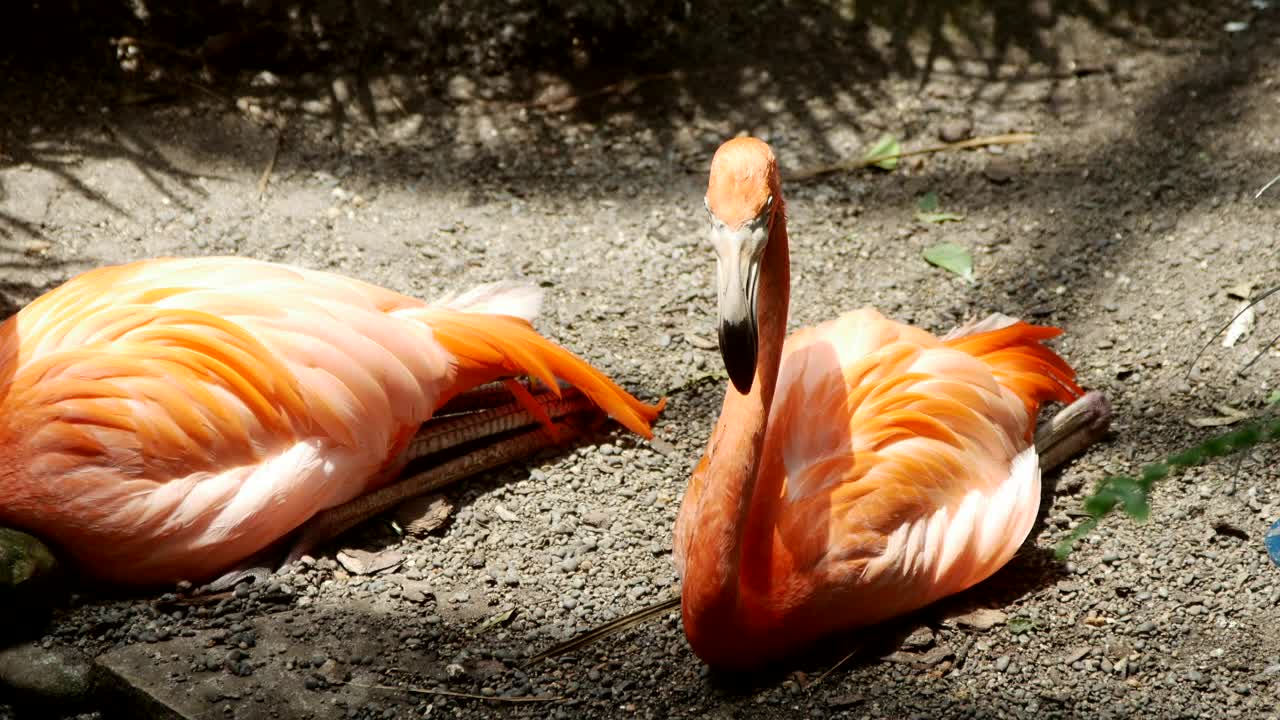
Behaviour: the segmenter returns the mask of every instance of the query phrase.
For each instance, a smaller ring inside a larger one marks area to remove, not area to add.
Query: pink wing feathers
[[[36,300],[0,328],[0,366],[6,374],[0,406],[2,521],[29,529],[73,552],[87,571],[117,581],[136,583],[208,576],[270,544],[318,511],[360,496],[399,443],[460,387],[458,374],[477,365],[459,339],[469,339],[460,313],[341,276],[238,258],[148,261],[89,272]],[[515,373],[574,375],[594,383],[588,393],[633,429],[646,433],[657,409],[641,404],[577,358],[536,335],[523,318],[476,314],[478,323],[504,322],[524,334],[488,338],[488,378]],[[536,310],[537,294],[513,288],[450,298],[448,304],[470,310],[500,310],[530,317]],[[437,319],[449,326],[448,339],[437,338],[431,323]]]
[[[942,341],[923,331],[888,320],[869,308],[796,332],[785,345],[767,431],[760,474],[744,534],[742,585],[775,594],[774,607],[798,606],[801,596],[822,597],[849,618],[852,607],[869,623],[919,607],[981,581],[1007,562],[1028,534],[1039,506],[1039,468],[1030,439],[1038,403],[1050,399],[1068,401],[1080,393],[1069,368],[1038,342],[1058,332],[1021,323]],[[779,579],[792,578],[813,584],[789,586]]]

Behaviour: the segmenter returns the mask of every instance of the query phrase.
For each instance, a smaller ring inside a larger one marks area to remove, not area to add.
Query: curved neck
[[[744,531],[756,489],[770,408],[772,404],[786,332],[789,298],[789,250],[784,205],[779,198],[768,244],[761,261],[757,290],[758,349],[756,371],[751,391],[743,396],[729,383],[719,419],[708,445],[703,490],[686,559],[685,584],[682,593],[686,633],[701,655],[699,636],[707,640],[705,648],[724,648],[725,634],[740,634],[742,618],[740,583]]]

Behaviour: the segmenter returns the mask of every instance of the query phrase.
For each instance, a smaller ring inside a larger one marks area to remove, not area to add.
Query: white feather
[[[900,577],[927,581],[927,586],[940,597],[965,589],[987,578],[1011,559],[1028,535],[1038,512],[1041,486],[1038,457],[1033,446],[1013,458],[1008,477],[991,489],[972,489],[956,503],[939,507],[930,515],[899,526],[886,538],[883,553],[866,564],[865,576],[869,581],[886,573],[898,573]],[[912,558],[916,564],[902,565],[902,560]]]
[[[467,313],[496,314],[512,316],[532,322],[540,311],[543,295],[542,289],[533,284],[520,281],[503,281],[480,285],[462,292],[449,294],[436,300],[433,305]]]
[[[948,332],[942,339],[943,341],[1000,329],[1018,323],[1018,319],[999,313],[994,313],[981,320],[972,320]]]

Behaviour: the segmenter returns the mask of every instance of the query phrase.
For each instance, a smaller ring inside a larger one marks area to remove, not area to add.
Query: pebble
[[[951,143],[963,141],[969,137],[972,130],[972,122],[966,118],[952,118],[941,123],[939,127],[938,134],[939,139],[947,143]]]

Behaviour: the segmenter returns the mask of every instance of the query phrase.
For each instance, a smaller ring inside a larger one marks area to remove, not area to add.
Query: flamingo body
[[[392,479],[384,471],[421,424],[448,399],[472,387],[502,377],[527,374],[554,386],[555,375],[568,380],[630,429],[645,435],[656,409],[640,403],[584,362],[536,334],[529,324],[539,302],[536,289],[496,284],[431,304],[338,275],[240,258],[156,259],[87,272],[34,301],[0,327],[0,523],[26,529],[60,546],[86,575],[111,582],[135,584],[205,579],[271,544],[321,510],[342,504]]]
[[[863,308],[785,338],[788,272],[785,218],[773,155],[761,142],[748,138],[727,142],[714,159],[707,203],[717,222],[713,235],[722,268],[745,257],[758,265],[759,362],[753,377],[729,387],[721,416],[690,482],[676,525],[674,548],[682,580],[683,618],[687,637],[697,654],[712,665],[739,669],[768,662],[830,634],[904,614],[980,582],[1008,562],[1029,533],[1040,504],[1040,469],[1032,438],[1038,405],[1048,400],[1071,401],[1082,393],[1069,366],[1041,343],[1061,331],[996,316],[941,339]],[[755,213],[769,229],[767,244],[757,249],[747,237]],[[737,347],[722,334],[722,353],[731,354]]]

